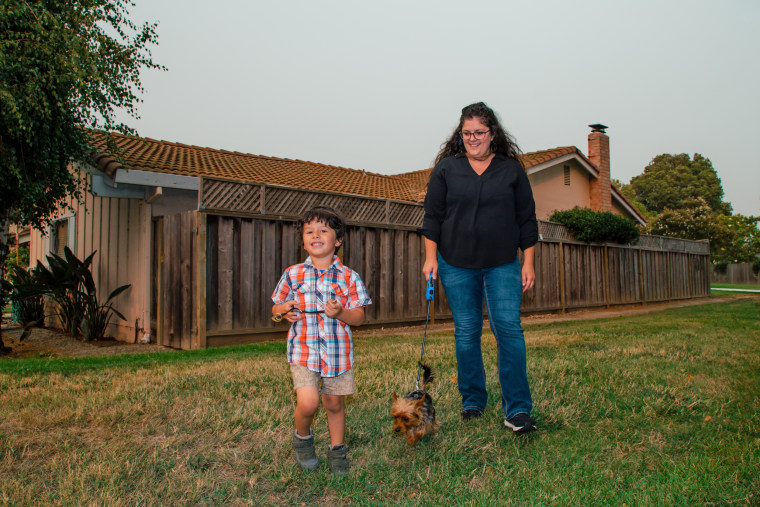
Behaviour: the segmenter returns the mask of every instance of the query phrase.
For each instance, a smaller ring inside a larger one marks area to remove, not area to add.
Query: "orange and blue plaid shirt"
[[[298,321],[292,324],[288,335],[287,358],[289,363],[301,364],[312,371],[319,372],[325,377],[337,376],[351,369],[353,362],[353,345],[350,327],[340,320],[326,317],[323,311],[328,300],[334,299],[340,302],[346,310],[370,305],[371,301],[363,282],[357,273],[342,264],[338,257],[334,256],[332,266],[321,272],[315,267],[308,256],[304,263],[291,266],[282,275],[272,295],[273,303],[278,304],[293,300],[297,302],[295,306],[300,312]]]

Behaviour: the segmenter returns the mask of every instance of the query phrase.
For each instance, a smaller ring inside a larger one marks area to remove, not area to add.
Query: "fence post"
[[[646,299],[644,289],[644,266],[643,262],[642,249],[638,247],[638,253],[639,275],[639,287],[642,305],[642,306],[646,306]]]
[[[670,252],[667,250],[665,259],[666,263],[666,274],[667,278],[666,291],[666,299],[671,301],[672,297],[672,293],[671,280],[672,280],[671,273]]]
[[[605,243],[603,253],[604,251],[604,287],[605,303],[607,308],[611,307],[610,306],[609,285],[609,256],[608,247]]]
[[[197,338],[196,349],[207,349],[206,296],[206,262],[207,244],[206,240],[207,232],[207,214],[202,212],[198,212],[197,220],[198,228],[197,241],[196,282],[196,301],[197,307],[195,310],[197,313]]]
[[[562,313],[566,313],[565,285],[564,255],[564,242],[559,242],[559,270],[560,292],[560,297],[561,309]]]
[[[164,269],[164,262],[163,258],[164,254],[163,242],[164,224],[164,218],[160,216],[157,220],[155,225],[157,233],[156,234],[156,270],[157,270],[156,277],[156,338],[157,344],[164,346],[169,346],[168,341],[165,335],[165,329],[163,325],[164,311],[163,305],[164,301],[163,279],[165,274]]]

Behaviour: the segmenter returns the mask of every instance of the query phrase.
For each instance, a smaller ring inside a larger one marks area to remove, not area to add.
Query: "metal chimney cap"
[[[606,126],[601,124],[593,124],[588,127],[592,128],[592,132],[596,132],[605,133],[605,129],[609,127]]]

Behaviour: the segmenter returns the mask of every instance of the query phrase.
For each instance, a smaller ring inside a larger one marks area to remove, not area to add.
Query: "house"
[[[132,286],[114,302],[127,321],[113,320],[108,334],[129,343],[145,337],[179,348],[197,348],[241,342],[279,330],[268,319],[269,294],[283,268],[303,257],[292,226],[292,219],[313,204],[328,204],[342,210],[355,231],[344,244],[348,265],[359,268],[376,302],[368,311],[368,323],[410,322],[425,318],[424,300],[411,273],[419,272],[424,245],[415,231],[423,219],[422,204],[430,169],[391,176],[297,160],[260,156],[115,134],[113,138],[123,154],[119,159],[106,154],[105,133],[93,132],[93,142],[101,151],[90,163],[77,163],[71,168],[84,174],[89,185],[81,202],[72,202],[44,234],[34,230],[31,238],[30,265],[67,245],[80,259],[97,250],[91,267],[101,295],[127,283]],[[587,158],[575,146],[524,154],[524,164],[535,190],[539,218],[546,218],[553,210],[577,205],[611,210],[643,224],[643,219],[609,181],[609,140],[602,126],[593,126]],[[554,293],[529,300],[523,305],[534,311],[570,307],[572,302]],[[586,298],[598,305],[606,296],[597,290]],[[440,315],[445,315],[447,304],[444,297],[436,303]],[[645,292],[630,283],[632,301]],[[554,273],[544,278],[560,288]],[[556,265],[547,261],[546,270]],[[585,298],[583,290],[574,293]]]
[[[588,157],[577,148],[572,146],[527,153],[522,156],[522,161],[531,183],[536,203],[536,212],[538,220],[548,220],[554,211],[570,209],[576,206],[585,207],[600,211],[610,211],[642,225],[646,225],[646,219],[637,209],[615,186],[611,181],[610,171],[609,138],[605,132],[606,126],[597,124],[589,126],[593,129],[588,138]],[[425,190],[432,168],[404,174],[396,176],[407,181],[415,188],[418,199],[424,199]]]

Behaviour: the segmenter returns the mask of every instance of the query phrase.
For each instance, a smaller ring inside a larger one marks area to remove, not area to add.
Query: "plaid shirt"
[[[340,320],[326,317],[324,313],[307,313],[323,310],[329,299],[337,299],[345,309],[352,309],[372,304],[364,284],[357,273],[342,264],[338,257],[334,256],[332,265],[321,273],[312,263],[308,256],[304,263],[291,266],[282,275],[272,295],[273,303],[280,304],[294,299],[297,303],[295,307],[300,311],[300,319],[291,325],[288,337],[287,352],[288,362],[302,365],[313,371],[319,371],[325,377],[334,377],[349,370],[353,363],[353,347],[350,327]]]

